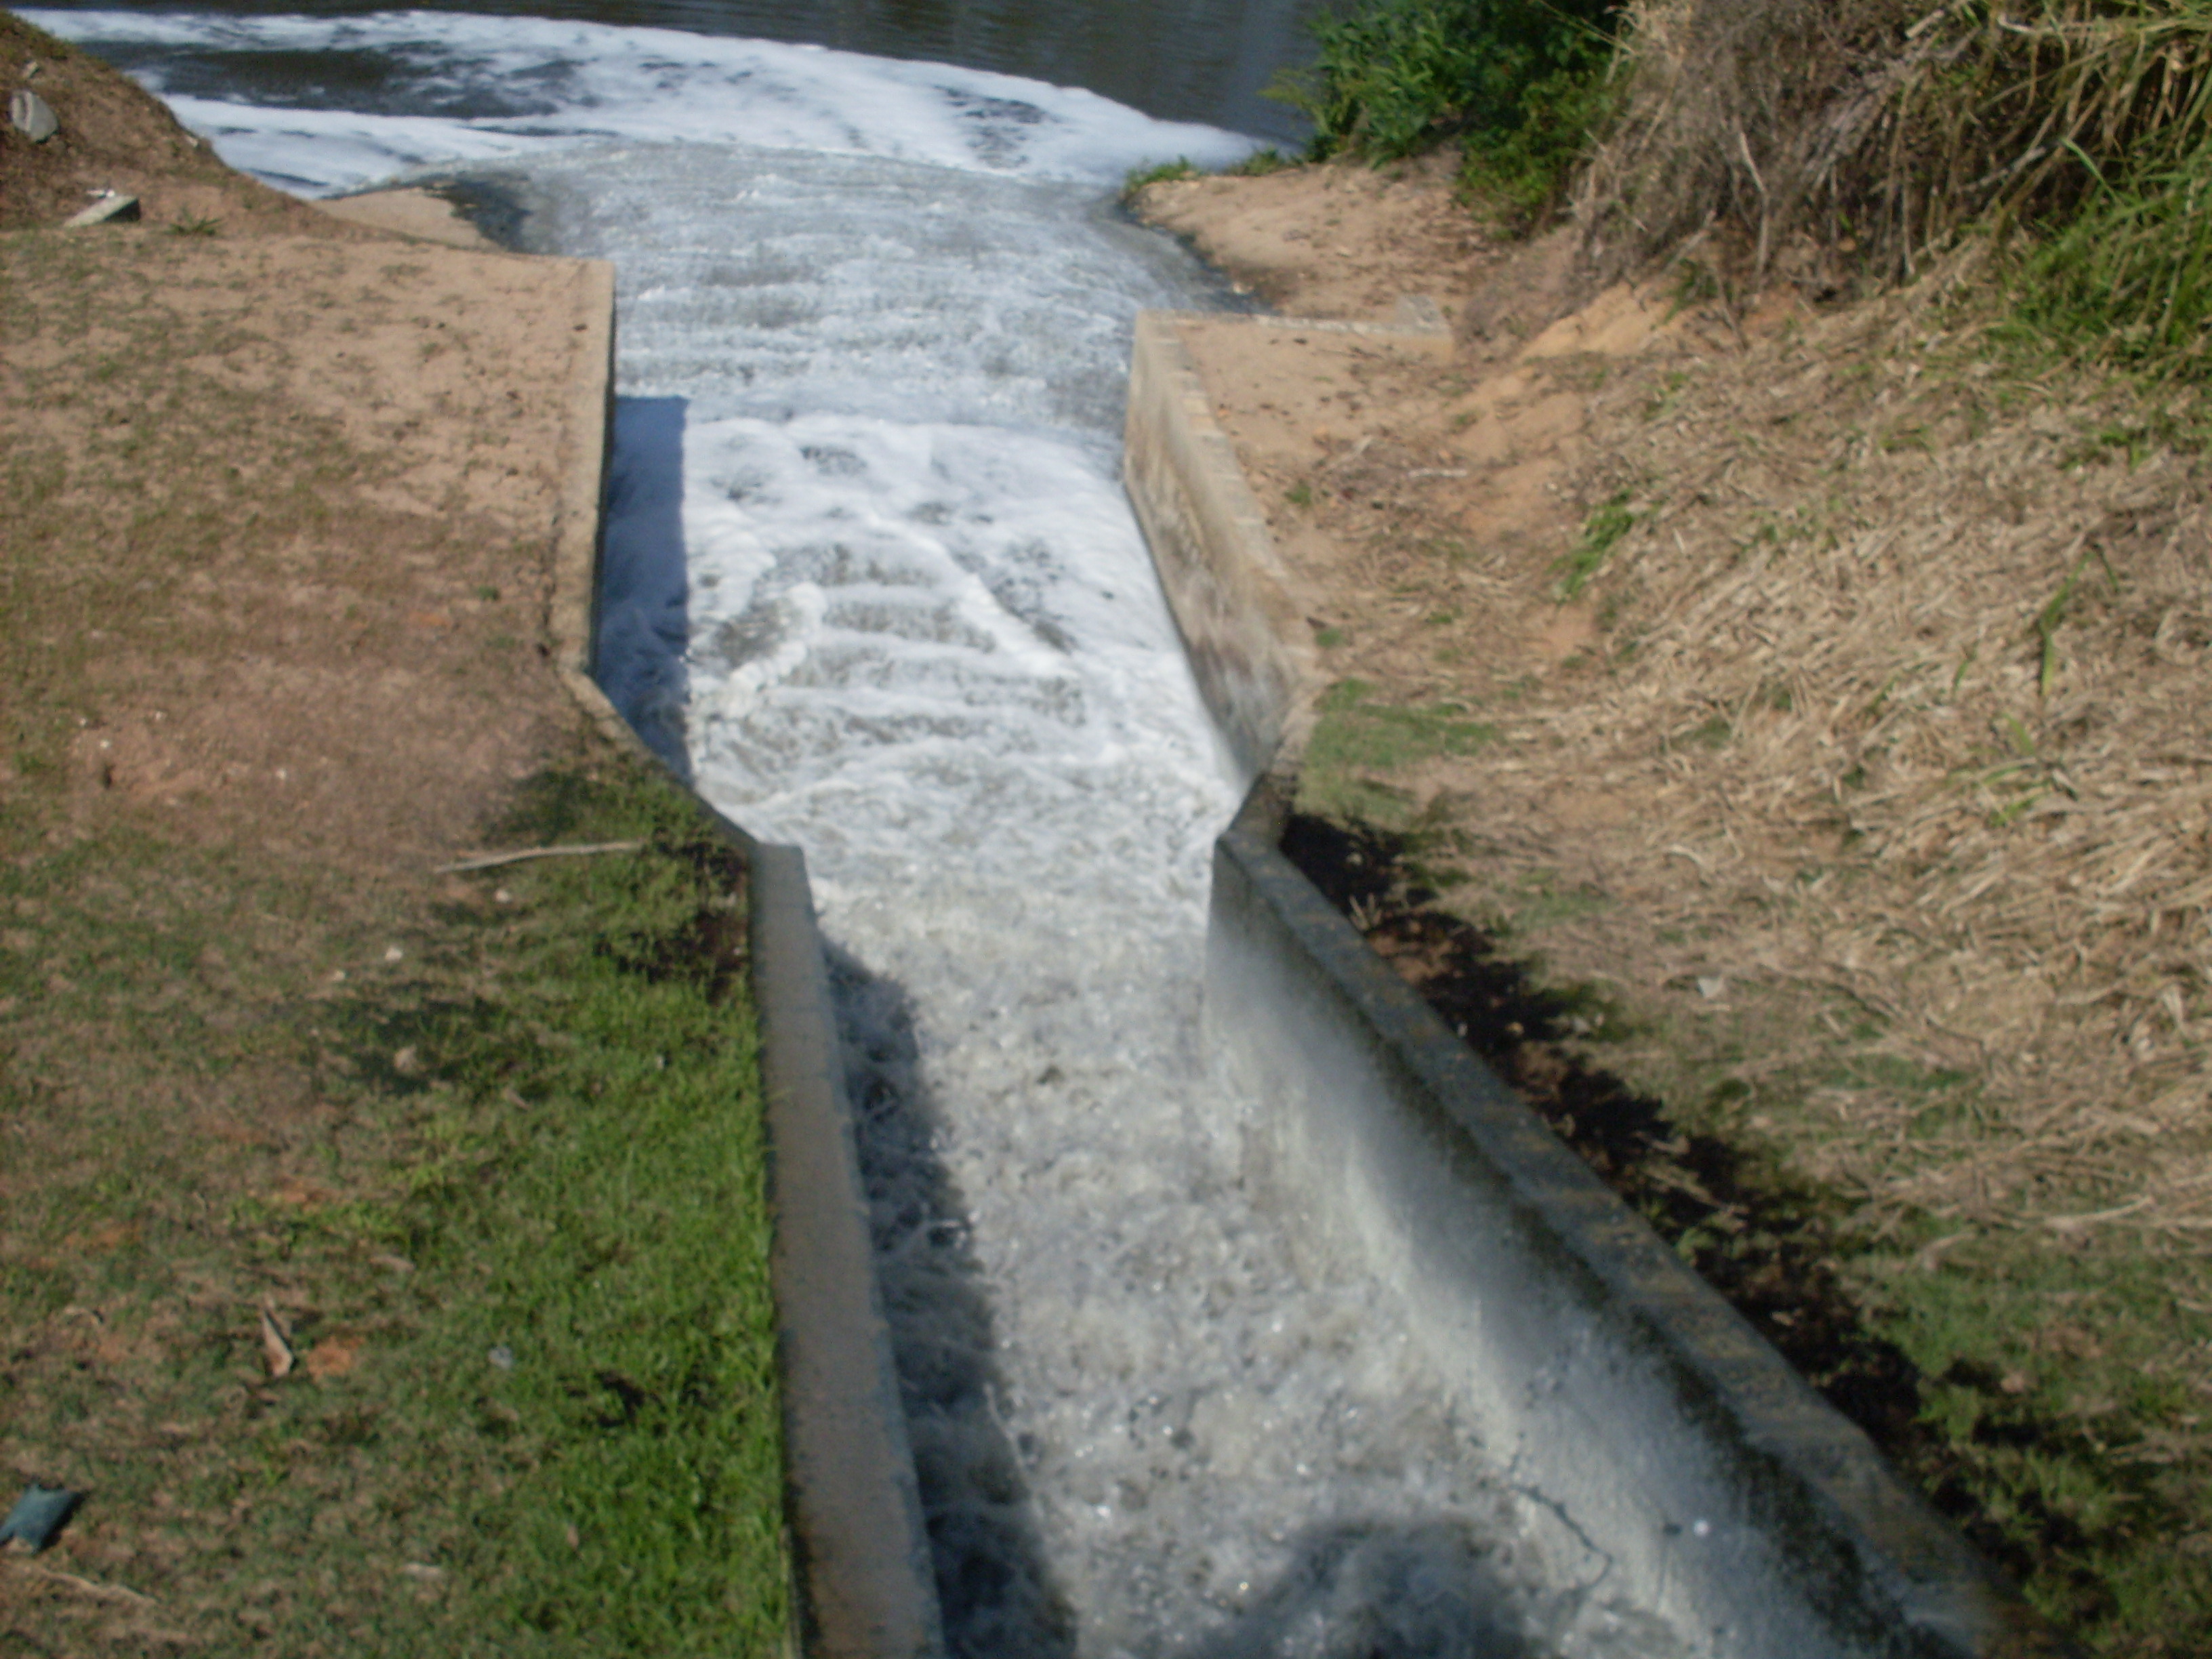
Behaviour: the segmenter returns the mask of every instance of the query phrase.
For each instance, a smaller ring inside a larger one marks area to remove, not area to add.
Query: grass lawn
[[[32,1480],[84,1494],[70,1526],[41,1554],[0,1553],[0,1652],[33,1654],[766,1654],[787,1650],[789,1612],[755,1027],[746,986],[744,866],[684,792],[586,733],[541,648],[567,362],[526,370],[498,331],[568,339],[566,268],[335,239],[208,235],[129,228],[95,240],[38,230],[0,238],[0,1509]],[[634,847],[457,872],[441,867],[461,851],[615,842]]]

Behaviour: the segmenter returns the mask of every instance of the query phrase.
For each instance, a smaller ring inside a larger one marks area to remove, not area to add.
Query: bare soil
[[[1460,330],[1453,362],[1357,338],[1210,320],[1188,331],[1208,389],[1260,496],[1336,688],[1309,751],[1303,805],[1398,874],[1348,904],[1375,939],[1644,1212],[2063,1620],[2105,1652],[2193,1653],[2210,1640],[2212,1274],[2212,842],[2204,825],[2209,483],[2191,404],[1994,351],[1971,252],[1901,296],[1846,307],[1786,287],[1738,312],[1715,304],[1686,267],[1643,286],[1577,292],[1571,235],[1511,250],[1462,236],[1454,263],[1442,184],[1326,167],[1152,188],[1139,204],[1241,280],[1322,316],[1376,319],[1393,290],[1431,292]],[[1300,215],[1364,227],[1367,247],[1295,234]],[[1414,252],[1401,281],[1387,274],[1394,237]]]

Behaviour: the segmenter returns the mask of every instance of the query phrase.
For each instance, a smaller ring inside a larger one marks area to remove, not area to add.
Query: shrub
[[[1368,0],[1354,11],[1323,15],[1310,26],[1319,51],[1311,70],[1278,80],[1273,93],[1302,110],[1314,122],[1313,158],[1344,153],[1378,161],[1399,159],[1458,137],[1467,158],[1462,179],[1513,217],[1530,218],[1562,197],[1568,171],[1586,149],[1588,136],[1606,106],[1606,79],[1620,0]]]

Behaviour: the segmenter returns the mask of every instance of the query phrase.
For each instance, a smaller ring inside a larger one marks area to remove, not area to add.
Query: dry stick
[[[542,847],[472,856],[434,868],[434,873],[454,873],[477,871],[526,860],[558,856],[580,856],[640,851],[646,844],[641,839],[604,843]]]
[[[118,1601],[149,1607],[158,1605],[155,1598],[120,1585],[103,1584],[71,1573],[29,1563],[18,1563],[15,1570],[33,1577],[65,1585],[100,1600]]]

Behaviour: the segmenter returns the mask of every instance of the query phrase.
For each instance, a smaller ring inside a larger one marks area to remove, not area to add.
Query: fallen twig
[[[69,1572],[27,1562],[17,1562],[16,1570],[30,1576],[62,1584],[100,1600],[120,1601],[148,1607],[158,1605],[155,1598],[120,1585],[103,1584]]]
[[[455,873],[477,871],[532,860],[563,856],[581,856],[640,851],[646,844],[643,841],[625,841],[613,842],[542,847],[473,855],[436,867],[433,873]]]

